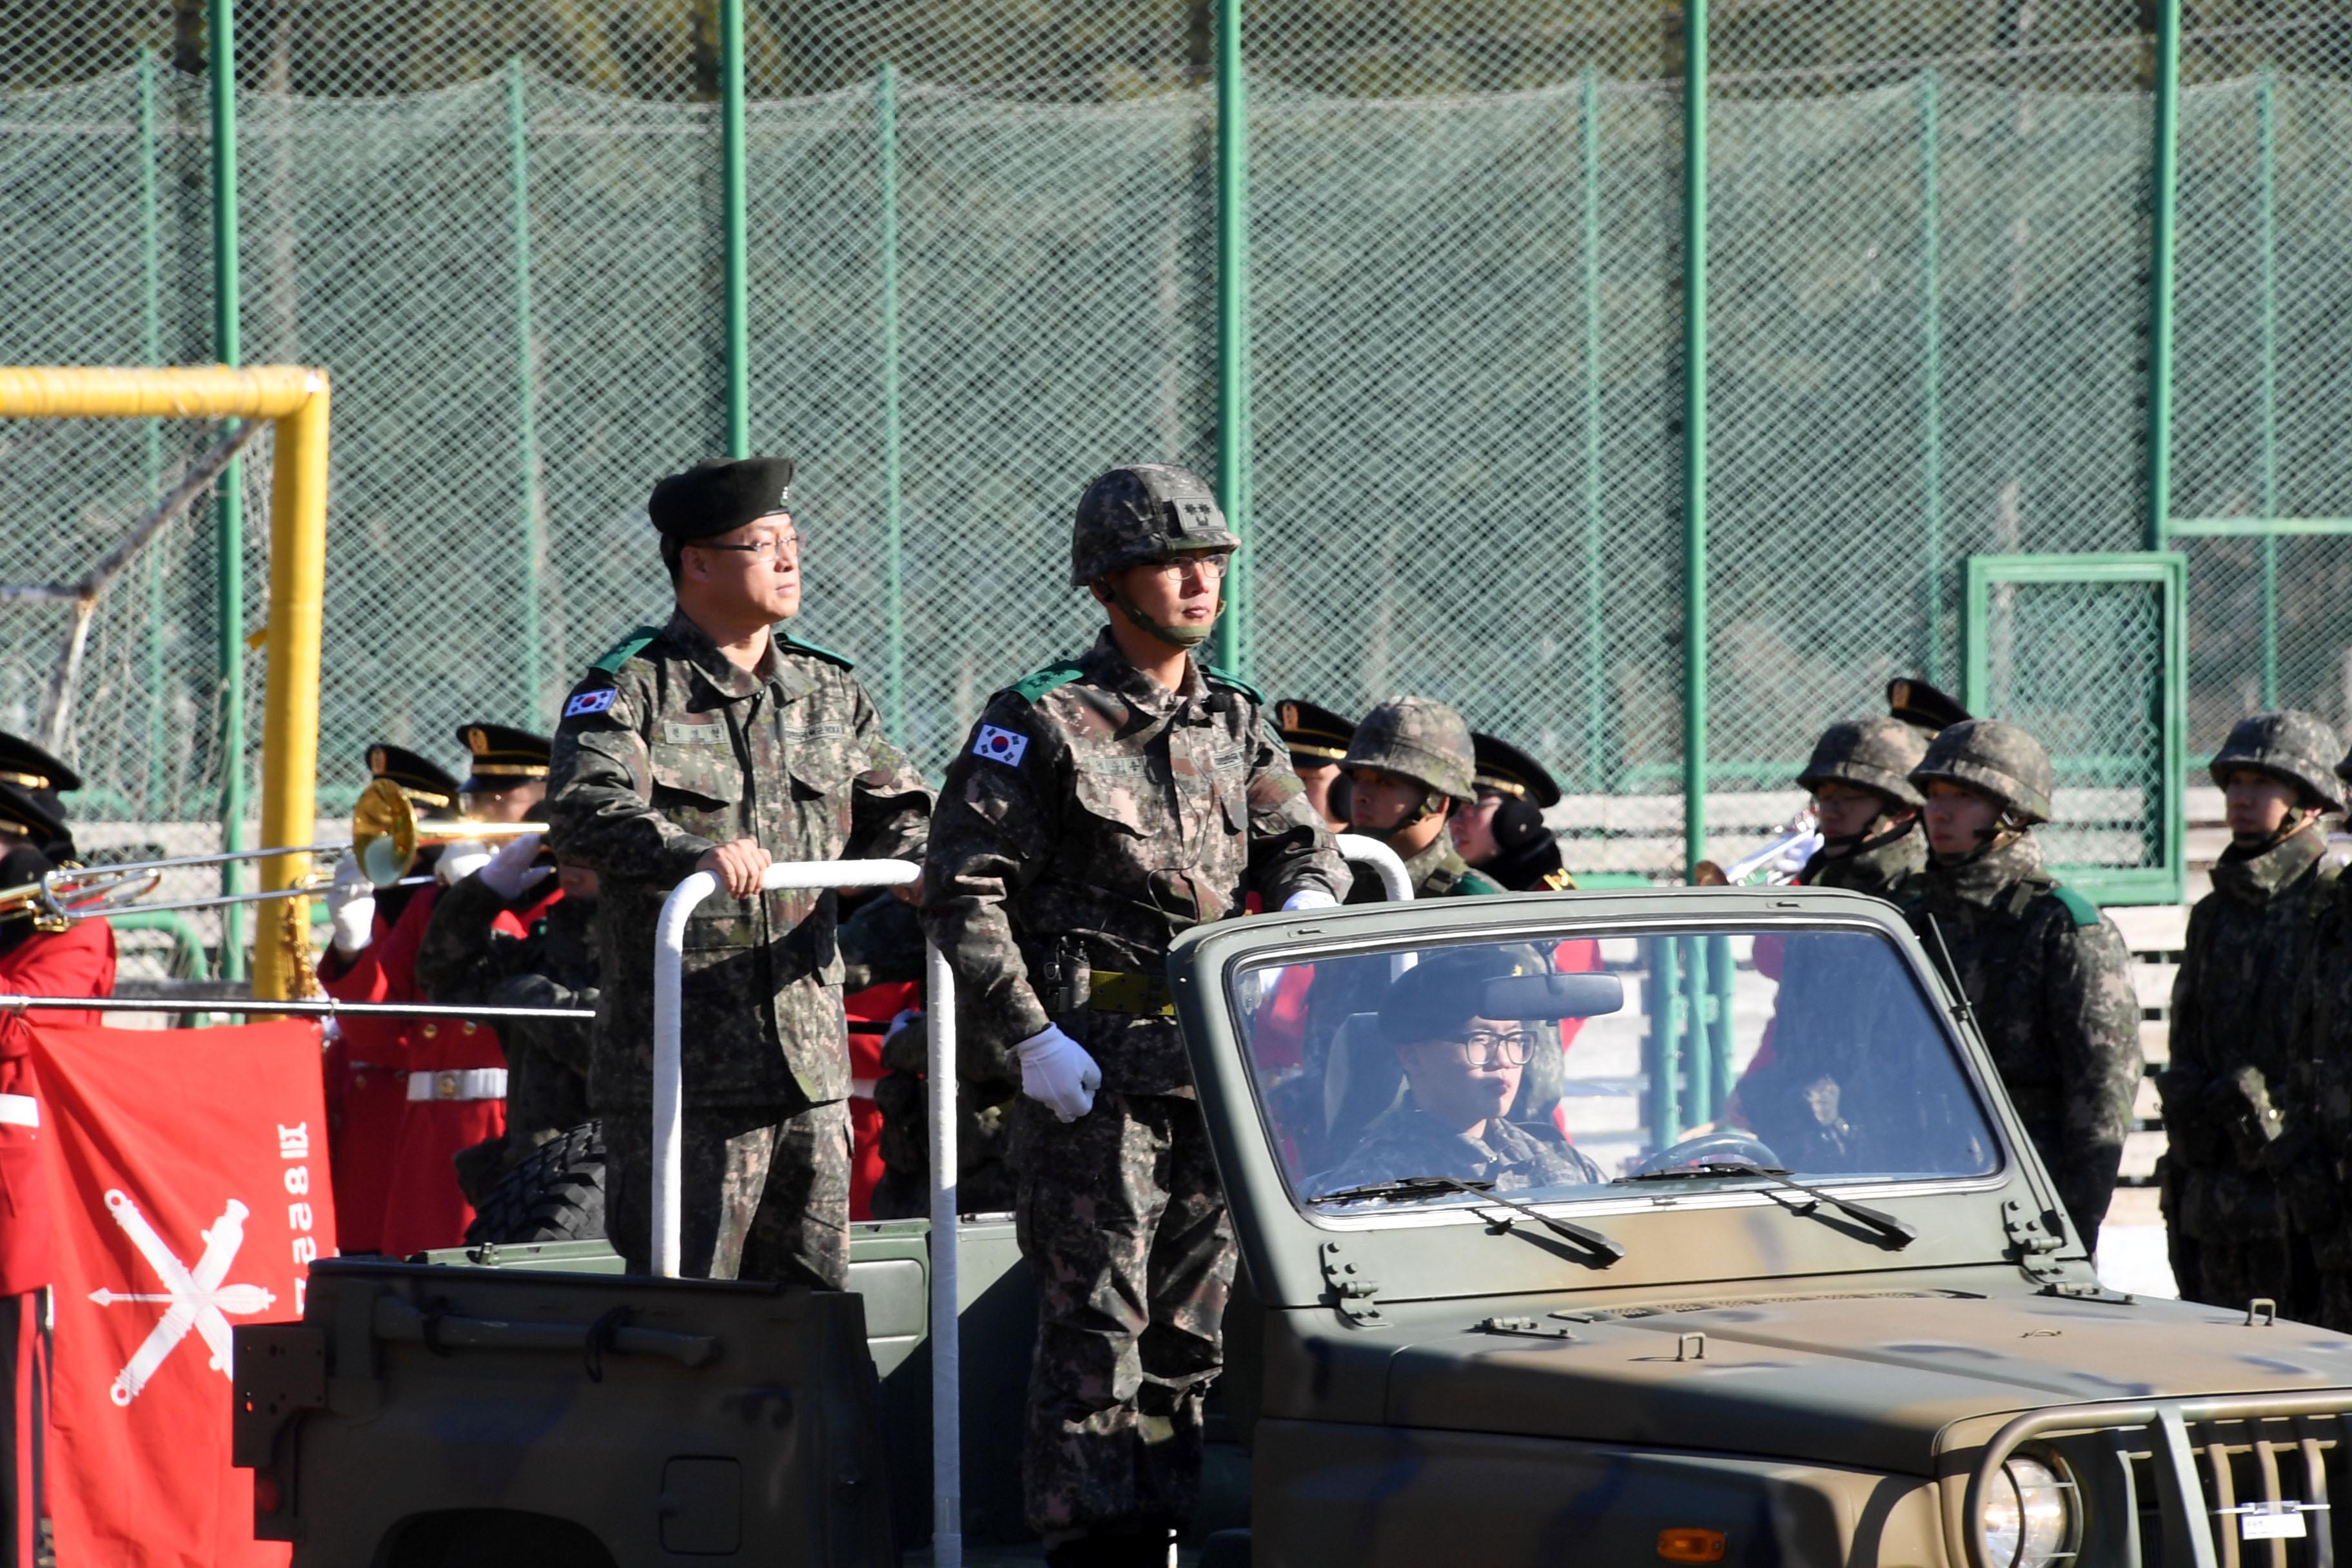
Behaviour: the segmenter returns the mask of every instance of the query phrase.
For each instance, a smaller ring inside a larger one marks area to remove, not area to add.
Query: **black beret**
[[[688,542],[727,533],[756,520],[788,510],[795,464],[788,458],[752,458],[738,460],[709,460],[656,482],[648,503],[648,514],[655,528],[667,539]]]
[[[1458,1036],[1484,1000],[1485,982],[1520,973],[1522,965],[1513,953],[1498,946],[1485,944],[1425,953],[1419,963],[1392,982],[1379,1009],[1381,1033],[1389,1044],[1401,1046]]]
[[[1343,762],[1357,726],[1328,709],[1300,700],[1284,699],[1275,706],[1278,730],[1287,750],[1295,755],[1334,763]]]
[[[1928,682],[1914,678],[1895,678],[1887,683],[1886,695],[1890,716],[1926,731],[1931,738],[1943,730],[1972,717],[1958,701]]]
[[[457,777],[414,751],[385,742],[377,742],[367,748],[366,762],[372,777],[390,780],[419,805],[443,808],[453,807],[460,786]]]
[[[491,792],[512,788],[523,782],[547,779],[551,773],[551,740],[522,730],[497,724],[477,723],[460,727],[457,736],[471,755],[471,773],[461,787],[467,792]]]
[[[1533,800],[1538,807],[1549,807],[1561,799],[1561,789],[1545,767],[1529,754],[1493,735],[1473,733],[1475,788]]]

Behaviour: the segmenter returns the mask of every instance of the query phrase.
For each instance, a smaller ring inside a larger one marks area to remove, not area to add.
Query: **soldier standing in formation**
[[[1353,831],[1383,841],[1403,862],[1415,898],[1496,894],[1505,890],[1494,879],[1472,868],[1456,849],[1446,826],[1450,815],[1475,801],[1474,747],[1467,724],[1454,709],[1430,699],[1408,695],[1378,705],[1360,721],[1343,763],[1350,780],[1349,810]],[[1375,901],[1387,896],[1377,877],[1366,870],[1358,876],[1349,902]]]
[[[1970,719],[1942,731],[1907,777],[1922,790],[1929,858],[1908,911],[1931,955],[1948,945],[1959,984],[2018,1114],[2053,1178],[2084,1247],[2094,1250],[2116,1179],[2142,1062],[2128,954],[2119,930],[2086,899],[2047,872],[2032,827],[2049,819],[2054,775],[2047,752],[2037,739],[2016,724]]]
[[[921,856],[932,796],[897,748],[883,737],[877,710],[844,658],[790,637],[775,625],[799,612],[805,538],[790,510],[790,461],[708,462],[656,484],[648,507],[676,595],[676,611],[664,626],[640,628],[596,661],[566,700],[555,745],[550,839],[560,859],[594,870],[600,882],[596,939],[604,977],[591,1056],[590,1101],[604,1118],[610,1236],[633,1271],[645,1272],[652,1260],[652,972],[656,919],[667,894],[688,874],[710,870],[724,885],[689,920],[684,941],[682,1270],[687,1276],[796,1280],[838,1289],[847,1279],[850,1079],[832,889],[762,891],[762,876],[772,861]]]
[[[1222,1319],[1235,1261],[1229,1221],[1163,977],[1168,947],[1183,930],[1240,912],[1252,891],[1270,909],[1328,907],[1345,887],[1343,865],[1253,689],[1208,669],[1193,656],[1219,614],[1226,563],[1238,544],[1205,482],[1183,468],[1145,464],[1104,473],[1081,496],[1074,526],[1071,578],[1108,609],[1109,624],[1089,649],[997,692],[944,780],[923,880],[922,923],[956,973],[960,1006],[974,1029],[1016,1048],[1024,1094],[1014,1105],[1018,1236],[1040,1292],[1024,1470],[1025,1512],[1055,1565],[1160,1567],[1197,1495],[1204,1391],[1222,1365]]]
[[[2158,1078],[2168,1142],[2158,1176],[2173,1271],[2183,1299],[2235,1309],[2262,1295],[2300,1318],[2315,1309],[2309,1268],[2294,1268],[2268,1149],[2283,1130],[2292,1061],[2289,1036],[2297,979],[2305,966],[2315,917],[2330,898],[2340,868],[2327,857],[2319,818],[2338,805],[2332,763],[2343,748],[2333,729],[2308,712],[2260,713],[2237,722],[2210,768],[2223,791],[2231,841],[2211,870],[2213,890],[2193,909],[2170,1005],[2169,1065]]]
[[[1925,800],[1910,775],[1927,755],[1927,739],[1917,727],[1889,717],[1840,722],[1823,731],[1797,783],[1809,791],[1822,842],[1796,877],[1802,885],[1856,890],[1897,902],[1909,895],[1929,854],[1919,815]]]

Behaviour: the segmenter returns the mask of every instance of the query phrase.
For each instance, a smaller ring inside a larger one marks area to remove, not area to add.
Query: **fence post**
[[[719,0],[722,180],[727,444],[730,456],[740,458],[750,456],[748,356],[748,241],[745,116],[744,0]]]
[[[1233,531],[1242,542],[1224,584],[1224,605],[1212,639],[1213,658],[1222,668],[1247,677],[1254,662],[1251,595],[1248,357],[1248,222],[1246,93],[1241,32],[1241,0],[1217,0],[1217,167],[1218,459],[1216,489]]]
[[[1923,300],[1923,499],[1925,516],[1925,612],[1927,679],[1939,683],[1948,682],[1941,623],[1943,489],[1942,425],[1940,394],[1940,220],[1938,171],[1939,111],[1937,74],[1932,66],[1926,68],[1921,79]]]
[[[207,31],[212,146],[213,245],[215,352],[221,363],[233,367],[241,363],[236,120],[235,0],[207,0]],[[244,848],[246,714],[245,709],[242,543],[242,461],[229,464],[219,480],[215,509],[218,648],[222,677],[221,802],[224,849]],[[232,904],[224,908],[221,965],[225,978],[243,979],[247,965],[244,907]],[[222,891],[232,894],[240,889],[242,864],[232,861],[222,866]]]
[[[1684,1023],[1682,1059],[1687,1069],[1687,1082],[1682,1114],[1694,1126],[1713,1122],[1718,1110],[1712,1094],[1716,1078],[1712,1065],[1714,1042],[1711,1003],[1716,991],[1710,963],[1713,954],[1710,939],[1703,934],[1681,939],[1685,945],[1682,995]]]
[[[162,363],[160,310],[160,232],[155,58],[152,50],[141,49],[138,72],[139,163],[142,247],[142,354],[144,364]],[[162,815],[156,787],[161,762],[167,753],[163,713],[163,626],[165,616],[163,573],[160,551],[150,551],[142,570],[145,580],[147,622],[143,668],[147,703],[147,746],[139,809],[151,818]],[[153,417],[144,422],[144,492],[151,505],[162,497],[162,420]]]
[[[897,144],[897,75],[894,65],[885,62],[878,69],[876,101],[880,213],[880,321],[882,368],[883,465],[887,569],[886,607],[887,652],[886,693],[891,735],[904,745],[909,739],[905,684],[905,638],[898,289],[898,230]]]
[[[532,331],[526,85],[522,58],[510,58],[508,96],[517,358],[519,497],[522,562],[521,606],[522,668],[526,723],[541,710],[541,577],[542,552],[539,517],[539,466],[535,435],[535,384]]]
[[[1685,873],[1705,855],[1707,727],[1706,519],[1707,102],[1707,0],[1685,0],[1684,10],[1685,57],[1683,178],[1684,361],[1683,453],[1684,499],[1684,673],[1683,775]]]
[[[2266,61],[2260,69],[2258,83],[2259,261],[2261,308],[2260,394],[2261,447],[2261,517],[2267,523],[2279,516],[2276,423],[2276,360],[2277,340],[2275,166],[2275,86],[2273,67]],[[2265,710],[2278,707],[2278,535],[2266,532],[2262,541],[2262,701]]]
[[[2151,248],[2149,271],[2147,453],[2148,550],[2168,549],[2170,515],[2173,337],[2179,85],[2181,60],[2181,0],[2158,0],[2151,183]]]
[[[1585,698],[1584,788],[1596,795],[1606,788],[1605,760],[1607,698],[1604,670],[1605,594],[1602,581],[1601,353],[1599,248],[1600,241],[1597,73],[1590,65],[1581,72],[1579,133],[1582,202],[1582,292],[1585,378],[1583,408]]]

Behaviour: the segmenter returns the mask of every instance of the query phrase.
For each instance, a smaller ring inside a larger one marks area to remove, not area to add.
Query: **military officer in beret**
[[[1198,1492],[1205,1391],[1222,1365],[1222,1321],[1235,1262],[1232,1232],[1164,977],[1168,947],[1186,929],[1240,913],[1252,892],[1270,910],[1331,906],[1345,875],[1328,828],[1307,801],[1255,690],[1197,658],[1222,607],[1226,563],[1238,543],[1206,482],[1179,467],[1138,464],[1100,475],[1078,499],[1069,578],[1104,607],[1108,623],[1089,648],[998,691],[944,782],[923,882],[922,923],[951,966],[974,1031],[1017,1054],[1024,1093],[1013,1108],[1019,1238],[1040,1293],[1024,1466],[1024,1508],[1054,1568],[1161,1568]]]
[[[1509,891],[1573,890],[1576,883],[1565,868],[1556,836],[1543,820],[1543,811],[1559,803],[1562,791],[1547,769],[1528,753],[1494,735],[1473,732],[1475,800],[1448,818],[1449,833],[1464,860]]]
[[[609,1231],[633,1270],[651,1263],[652,970],[656,919],[667,894],[688,874],[709,870],[723,885],[689,920],[684,941],[682,1270],[690,1276],[795,1280],[837,1289],[846,1282],[851,1089],[833,890],[762,891],[761,875],[772,862],[922,856],[933,797],[902,753],[883,735],[877,711],[844,657],[793,637],[778,625],[800,612],[807,537],[791,502],[792,462],[766,458],[704,463],[658,482],[647,507],[676,597],[667,623],[635,629],[594,662],[566,700],[555,741],[548,836],[560,858],[597,873],[597,937],[604,980],[590,1059],[590,1100],[605,1120]]]
[[[1291,766],[1304,786],[1308,800],[1334,834],[1348,831],[1348,779],[1341,766],[1354,735],[1355,724],[1326,708],[1302,700],[1284,699],[1274,709],[1277,730],[1288,752]]]

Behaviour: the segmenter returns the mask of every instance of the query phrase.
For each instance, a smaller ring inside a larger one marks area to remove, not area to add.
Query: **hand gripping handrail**
[[[1389,900],[1411,901],[1414,897],[1413,888],[1402,858],[1388,845],[1364,835],[1344,832],[1335,837],[1343,858],[1354,863],[1370,866],[1380,877]]]
[[[929,1347],[931,1359],[934,1568],[961,1568],[960,1340],[957,1230],[957,1059],[952,973],[938,949],[927,942],[925,1009],[929,1049],[927,1074],[930,1181]],[[682,963],[685,925],[697,906],[721,889],[716,874],[698,871],[682,880],[667,900],[657,919],[654,971],[653,1154],[653,1273],[663,1278],[677,1278],[680,1264],[682,1159]],[[920,868],[910,860],[877,859],[780,863],[769,866],[761,884],[765,890],[900,886],[917,881]]]

